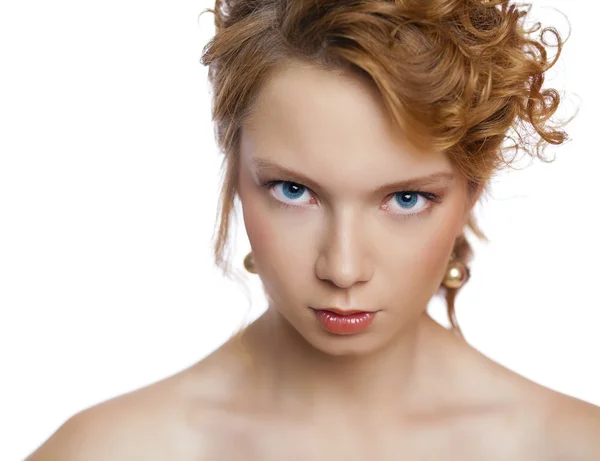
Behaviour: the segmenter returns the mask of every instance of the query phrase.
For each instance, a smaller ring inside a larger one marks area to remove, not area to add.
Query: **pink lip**
[[[369,312],[352,310],[344,311],[332,308],[326,309],[313,309],[319,322],[324,329],[332,333],[339,335],[350,335],[359,333],[364,331],[370,326],[377,312]]]
[[[349,315],[356,314],[369,313],[368,311],[354,310],[344,310],[333,307],[325,307],[327,308],[319,309],[315,309],[317,310],[321,310],[326,311],[333,312],[340,315]]]

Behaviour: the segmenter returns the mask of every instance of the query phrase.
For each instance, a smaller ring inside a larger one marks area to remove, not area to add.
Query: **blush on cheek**
[[[252,178],[250,172],[245,170],[242,166],[238,179],[238,193],[242,206],[243,219],[247,235],[254,253],[260,254],[263,248],[267,243],[272,238],[267,215],[266,210],[264,210],[263,197],[261,197],[261,191]],[[255,256],[255,263],[257,258]]]
[[[446,246],[438,245],[433,245],[424,252],[422,260],[423,269],[429,280],[441,280],[446,272],[449,259],[447,255],[451,252],[451,244]]]
[[[417,265],[418,271],[422,273],[420,275],[430,280],[441,280],[445,274],[454,243],[453,223],[448,223],[441,226],[436,232],[431,234],[423,244],[419,252],[419,261]]]
[[[298,253],[293,243],[301,244],[302,240],[289,233],[294,228],[299,226],[290,226],[282,224],[280,220],[275,217],[264,197],[260,196],[261,191],[253,190],[247,190],[242,200],[245,229],[251,246],[257,268],[266,276],[272,267],[279,267],[283,264],[288,264],[295,258],[291,255]]]
[[[291,292],[296,284],[289,281],[297,282],[298,260],[293,256],[294,250],[290,245],[289,239],[282,238],[282,229],[276,226],[269,211],[255,201],[249,200],[244,208],[244,219],[246,230],[252,249],[255,264],[261,279],[265,293],[268,299],[277,304],[286,304],[287,300],[295,298]]]
[[[258,256],[264,253],[264,251],[268,249],[268,242],[272,241],[273,236],[269,226],[267,216],[261,213],[260,206],[258,206],[250,200],[243,207],[244,222],[246,231],[252,250],[255,255],[255,262],[259,259]]]

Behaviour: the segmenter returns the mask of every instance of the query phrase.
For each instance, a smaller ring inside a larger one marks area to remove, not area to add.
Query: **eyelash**
[[[422,218],[428,215],[434,207],[434,204],[437,204],[441,202],[441,197],[440,195],[418,189],[413,189],[411,190],[404,190],[395,192],[391,194],[390,198],[397,194],[403,193],[406,194],[417,194],[423,197],[429,202],[427,207],[421,211],[416,213],[391,213],[394,217],[398,217],[401,219]],[[307,191],[312,192],[308,187],[296,182],[287,180],[274,179],[261,183],[260,187],[265,188],[270,191],[275,186],[281,183],[289,183],[304,187]],[[302,208],[298,205],[292,205],[281,201],[274,197],[278,205],[284,208]]]

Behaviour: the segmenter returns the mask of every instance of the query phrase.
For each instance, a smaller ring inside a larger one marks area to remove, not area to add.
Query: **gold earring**
[[[244,266],[247,271],[251,273],[256,274],[257,273],[255,267],[252,252],[250,252],[244,259]]]
[[[461,287],[469,280],[470,276],[470,271],[468,267],[462,262],[456,259],[456,255],[454,251],[453,251],[444,279],[442,283],[446,288],[456,289]]]

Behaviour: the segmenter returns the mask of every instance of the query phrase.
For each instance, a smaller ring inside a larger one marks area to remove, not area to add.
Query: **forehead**
[[[373,187],[373,183],[436,172],[441,170],[452,171],[452,166],[444,153],[420,151],[408,143],[385,108],[384,101],[373,84],[362,77],[325,70],[302,63],[293,63],[279,69],[272,74],[262,89],[242,132],[242,156],[266,158],[283,166],[297,170],[330,183],[338,179],[364,180],[365,187]]]

